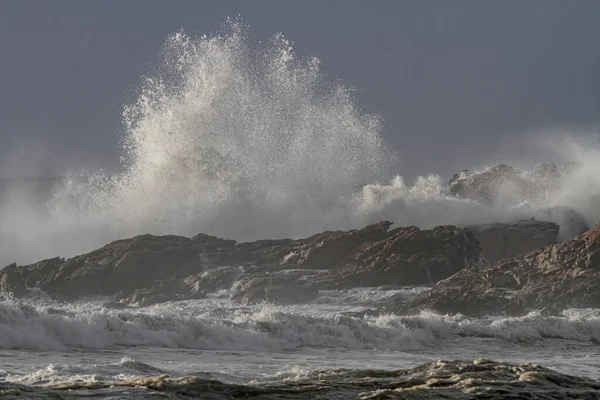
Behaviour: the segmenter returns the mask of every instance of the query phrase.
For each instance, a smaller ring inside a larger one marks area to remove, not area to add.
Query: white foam
[[[266,43],[253,39],[249,27],[238,21],[228,21],[221,32],[210,36],[192,37],[180,32],[169,37],[159,55],[159,67],[142,78],[137,97],[123,108],[122,164],[116,173],[73,174],[62,182],[41,210],[28,193],[16,192],[4,197],[0,210],[0,254],[3,261],[24,263],[58,255],[70,256],[95,249],[113,240],[143,233],[193,235],[200,232],[241,240],[306,236],[325,230],[354,228],[382,219],[392,220],[397,226],[414,225],[424,228],[442,224],[487,223],[527,217],[548,206],[569,206],[582,213],[590,225],[600,220],[597,204],[600,196],[600,147],[596,141],[578,143],[571,138],[546,140],[544,145],[552,148],[545,161],[570,161],[576,164],[556,190],[513,205],[501,201],[493,208],[449,196],[445,177],[425,174],[409,185],[392,169],[398,161],[383,140],[382,118],[362,111],[354,89],[324,75],[316,58],[297,58],[290,42],[279,33]],[[504,193],[508,198],[519,194],[508,189]]]
[[[405,351],[440,345],[445,341],[458,337],[486,337],[506,341],[525,342],[556,338],[587,342],[600,342],[600,312],[572,310],[561,317],[543,317],[535,312],[521,318],[495,318],[469,319],[458,316],[453,317],[427,313],[415,316],[350,317],[328,306],[313,305],[280,307],[266,304],[243,308],[227,301],[209,300],[168,303],[141,309],[115,310],[103,308],[100,303],[58,304],[49,302],[4,300],[0,304],[0,349],[64,350],[70,348],[104,349],[116,346],[152,346],[174,348],[225,350],[276,351],[304,348],[384,349]]]

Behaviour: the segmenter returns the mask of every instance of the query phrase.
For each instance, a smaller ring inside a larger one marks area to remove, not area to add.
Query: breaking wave
[[[53,200],[54,210],[85,217],[92,213],[111,223],[111,229],[124,230],[124,234],[143,232],[172,232],[190,234],[205,231],[232,238],[247,238],[303,235],[340,222],[338,196],[352,192],[353,186],[384,176],[389,158],[381,138],[381,124],[378,118],[361,112],[350,87],[326,81],[316,58],[300,59],[295,56],[290,43],[280,34],[264,44],[253,41],[245,25],[231,21],[222,35],[193,38],[180,32],[168,38],[162,52],[164,58],[157,74],[145,78],[136,102],[125,107],[124,116],[125,129],[123,162],[124,172],[113,176],[93,176],[92,186],[84,186],[76,180],[69,181]]]
[[[534,312],[522,317],[494,317],[476,319],[427,313],[414,316],[385,315],[377,317],[362,317],[350,316],[342,312],[332,312],[315,305],[304,307],[282,307],[265,304],[244,309],[234,304],[199,301],[166,303],[147,308],[119,310],[104,308],[101,303],[62,304],[27,301],[4,300],[0,304],[0,349],[65,350],[70,348],[103,349],[118,346],[154,346],[170,348],[251,351],[281,351],[311,348],[375,349],[399,351],[418,350],[444,344],[448,340],[469,337],[490,338],[503,341],[531,343],[546,339],[566,339],[581,342],[600,343],[600,313],[596,310],[569,310],[559,317],[546,317]]]

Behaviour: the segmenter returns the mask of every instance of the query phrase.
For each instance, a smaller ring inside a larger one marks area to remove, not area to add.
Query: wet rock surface
[[[403,305],[395,310],[399,312],[414,312],[424,309],[430,309],[443,313],[460,313],[474,316],[489,315],[522,315],[535,309],[550,314],[557,314],[566,309],[573,308],[600,308],[600,224],[591,230],[569,241],[548,246],[518,257],[480,268],[466,268],[451,277],[440,282],[430,291],[419,296],[412,303]]]
[[[480,225],[470,225],[469,227],[481,243],[483,257],[488,262],[494,262],[505,259],[509,259],[545,246],[558,243],[559,225],[553,222],[531,220],[518,221],[514,223],[500,223]]]
[[[480,243],[469,229],[452,226],[442,226],[427,230],[410,227],[390,229],[392,223],[384,221],[358,230],[325,232],[303,239],[266,240],[242,243],[201,234],[194,237],[140,235],[129,239],[117,241],[95,251],[66,260],[56,258],[28,266],[12,266],[0,271],[0,289],[18,296],[24,296],[27,287],[39,288],[55,298],[68,301],[90,296],[113,296],[115,301],[142,306],[164,301],[200,298],[208,293],[232,288],[232,296],[251,303],[264,300],[283,303],[304,302],[316,296],[318,289],[389,285],[430,285],[466,267],[479,264],[481,252]]]

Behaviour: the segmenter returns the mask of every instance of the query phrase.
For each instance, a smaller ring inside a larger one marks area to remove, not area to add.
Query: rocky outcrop
[[[432,309],[442,313],[459,313],[476,316],[485,315],[522,315],[533,310],[541,310],[548,313],[555,314],[569,308],[600,308],[600,224],[591,230],[569,241],[545,247],[525,255],[482,268],[466,268],[451,277],[440,282],[430,291],[422,294],[411,304],[400,307],[401,312]]]
[[[451,194],[455,196],[476,201],[487,205],[491,205],[502,202],[520,202],[526,200],[537,203],[544,200],[546,195],[559,187],[561,176],[556,165],[543,163],[530,173],[522,173],[505,164],[501,164],[479,173],[474,173],[469,170],[464,170],[452,177],[448,183]]]
[[[396,228],[383,234],[375,235],[371,228],[365,232],[355,231],[351,235],[359,238],[363,235],[371,239],[362,241],[359,246],[346,250],[336,249],[342,257],[333,266],[334,278],[325,285],[330,289],[339,289],[364,286],[399,285],[429,285],[447,277],[465,267],[479,265],[481,250],[479,242],[470,230],[451,226],[440,226],[429,230],[421,230],[415,227]],[[316,243],[305,250],[300,250],[300,261],[312,265],[310,254],[315,251],[319,251],[326,246],[334,246],[325,242]],[[383,223],[375,226],[379,229],[388,228],[391,223]],[[334,237],[332,241],[342,241],[341,237]],[[318,261],[315,266],[321,265]]]
[[[18,297],[24,296],[26,292],[26,284],[20,269],[18,268],[16,264],[11,264],[0,270],[0,292]]]
[[[130,239],[116,241],[98,250],[66,260],[53,259],[29,266],[12,266],[0,275],[0,289],[18,296],[24,295],[26,287],[38,287],[56,299],[73,300],[88,296],[113,296],[115,300],[134,305],[146,305],[162,301],[200,298],[209,293],[224,289],[232,289],[232,296],[249,303],[265,300],[284,303],[305,302],[315,297],[319,289],[388,285],[429,285],[448,277],[462,269],[479,264],[481,251],[479,242],[469,229],[452,226],[443,226],[428,230],[409,227],[390,229],[391,222],[381,222],[358,230],[325,232],[303,239],[266,240],[242,243],[201,234],[194,237],[140,235]]]
[[[453,196],[471,200],[488,206],[492,206],[500,204],[512,206],[516,206],[525,202],[531,204],[546,204],[553,191],[557,190],[565,177],[561,175],[556,165],[552,163],[543,163],[532,172],[528,173],[520,172],[505,164],[501,164],[483,172],[476,173],[466,170],[454,175],[448,182],[449,191]],[[586,231],[590,228],[583,218],[575,211],[567,207],[553,207],[549,208],[532,210],[530,216],[542,221],[549,221],[557,224],[561,227],[557,239],[562,240],[570,239]]]
[[[318,295],[318,287],[314,285],[314,281],[310,281],[311,275],[309,271],[303,270],[283,270],[276,273],[259,276],[248,276],[238,281],[233,289],[232,297],[239,300],[245,304],[252,304],[264,301],[281,304],[292,304],[305,303],[315,299]]]
[[[16,264],[12,264],[0,270],[0,292],[5,293],[10,293],[16,297],[20,297],[25,295],[27,287],[34,287],[39,285],[41,281],[57,267],[66,261],[62,258],[57,257],[52,259],[47,259],[31,265],[18,268]]]
[[[527,190],[526,183],[517,173],[513,168],[505,164],[501,164],[486,171],[479,173],[474,173],[469,170],[464,170],[452,177],[448,183],[451,194],[458,197],[474,200],[490,206],[502,199],[508,198],[512,199],[515,195],[519,195]]]
[[[486,262],[495,262],[505,259],[509,259],[545,246],[558,242],[559,227],[556,223],[543,221],[532,220],[518,221],[514,223],[498,223],[482,225],[471,225],[469,227],[481,243],[483,256]]]

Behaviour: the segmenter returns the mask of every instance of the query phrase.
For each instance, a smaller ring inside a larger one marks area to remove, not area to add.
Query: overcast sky
[[[446,175],[480,161],[491,150],[533,129],[569,125],[588,126],[600,122],[600,0],[404,1],[299,0],[293,1],[105,0],[101,1],[61,0],[4,0],[0,2],[0,154],[4,160],[36,160],[37,173],[54,173],[54,167],[87,162],[109,166],[117,154],[121,109],[128,93],[147,70],[167,35],[182,28],[191,34],[214,32],[227,16],[240,15],[264,40],[279,30],[292,40],[299,55],[316,55],[329,76],[346,78],[360,89],[365,107],[386,117],[386,138],[402,156],[402,174],[437,172]],[[16,172],[4,166],[3,174]]]

